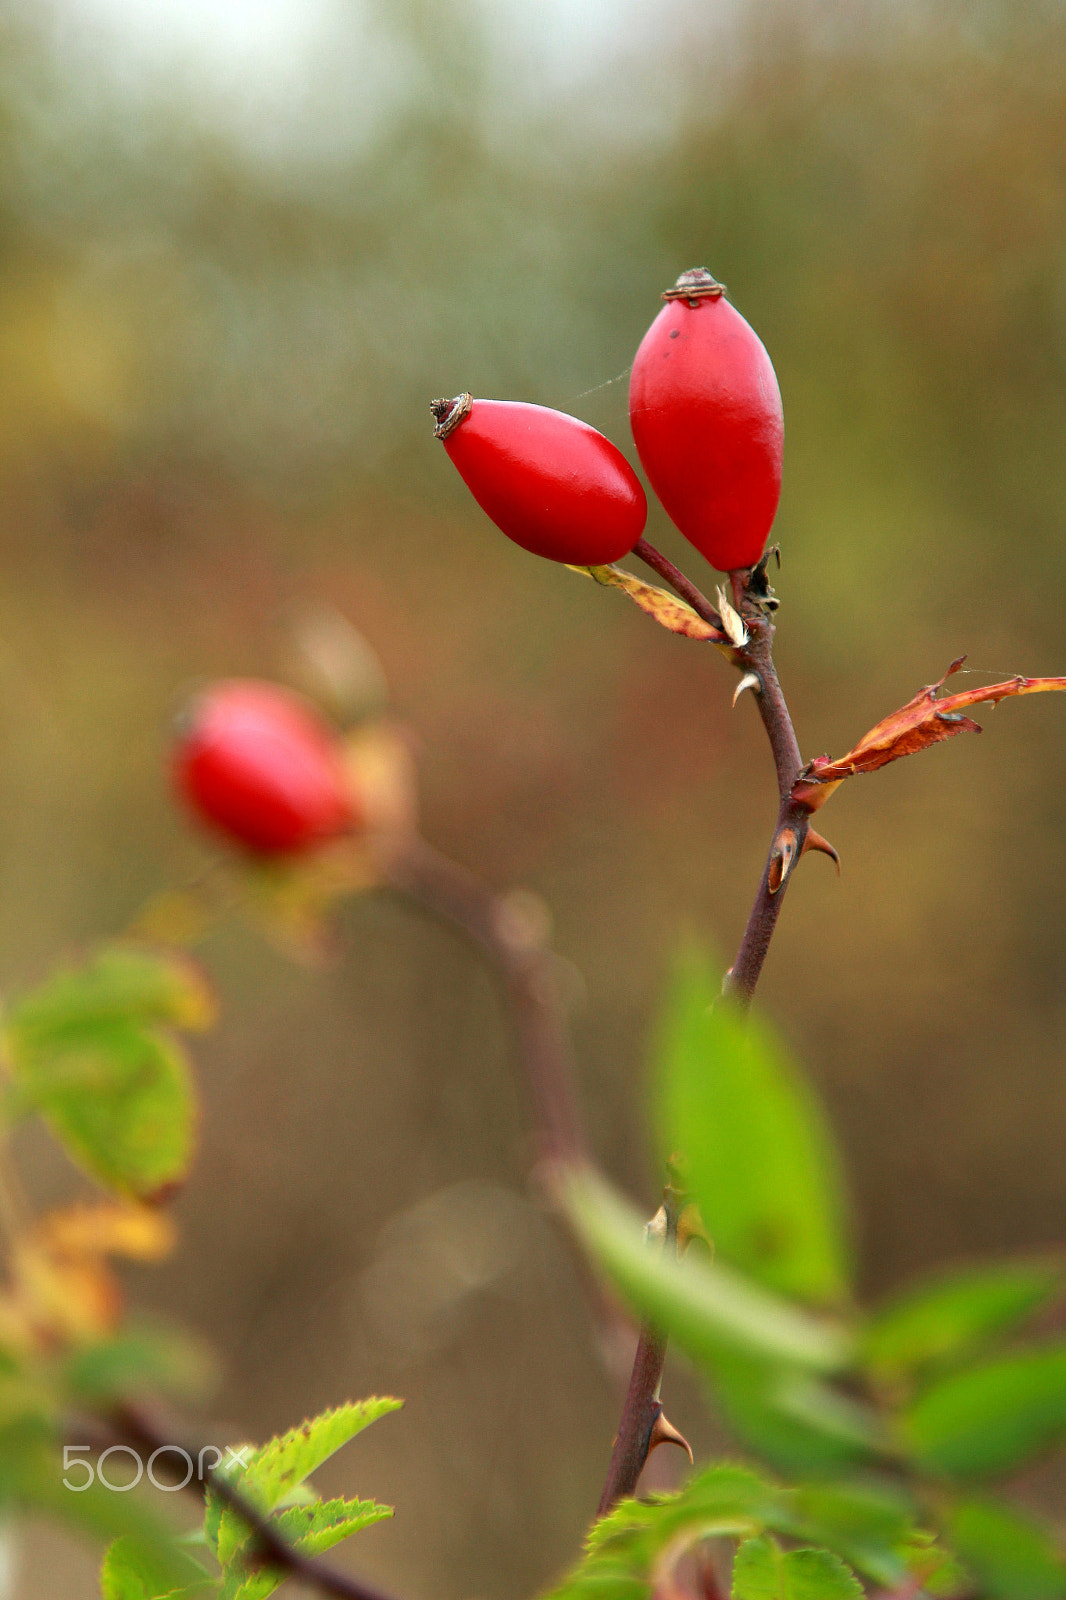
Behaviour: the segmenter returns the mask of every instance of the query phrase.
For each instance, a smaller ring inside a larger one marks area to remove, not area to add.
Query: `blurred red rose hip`
[[[648,507],[642,486],[620,450],[591,426],[565,413],[528,403],[477,399],[463,393],[452,400],[434,400],[432,408],[437,421],[436,434],[479,505],[506,535],[529,552],[574,566],[609,565],[628,553],[642,536]]]
[[[173,779],[178,792],[199,818],[251,851],[265,856],[302,852],[358,825],[357,809],[346,778],[340,741],[308,701],[279,685],[251,680],[230,680],[213,686],[199,696],[184,715],[173,753]]]
[[[770,357],[752,328],[724,297],[722,288],[704,267],[683,274],[663,297],[666,303],[640,344],[630,376],[630,418],[639,457],[653,489],[679,530],[720,571],[752,567],[761,557],[779,502],[782,475],[783,419],[780,392]]]

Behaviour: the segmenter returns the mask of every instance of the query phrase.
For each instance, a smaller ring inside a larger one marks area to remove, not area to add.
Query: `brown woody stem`
[[[748,644],[734,653],[736,665],[743,671],[755,673],[761,683],[755,699],[770,742],[778,780],[779,811],[768,858],[737,957],[726,979],[726,990],[745,1008],[750,1004],[782,905],[792,869],[802,851],[809,823],[809,811],[793,802],[790,793],[803,764],[794,729],[772,659],[773,625],[746,605],[741,592],[739,608],[749,634]],[[775,888],[775,862],[779,862],[783,842],[787,842],[789,853]]]
[[[666,1336],[652,1322],[645,1320],[641,1326],[630,1379],[597,1515],[604,1516],[619,1499],[633,1492],[650,1452],[653,1431],[663,1409],[660,1394],[667,1344]],[[676,1252],[679,1198],[675,1190],[668,1187],[664,1195],[663,1208],[659,1215],[665,1220],[661,1249]]]
[[[726,977],[725,990],[746,1009],[750,1004],[767,953],[793,866],[801,854],[809,822],[809,812],[792,802],[791,790],[804,763],[772,659],[774,627],[748,594],[746,572],[730,574],[735,607],[743,619],[748,636],[746,644],[730,652],[737,669],[758,679],[756,698],[775,763],[779,796],[779,812],[768,857],[736,960]],[[661,1409],[659,1394],[667,1341],[649,1322],[642,1326],[632,1372],[598,1514],[603,1516],[618,1499],[634,1493],[648,1455],[652,1427]],[[633,550],[706,620],[721,628],[721,618],[699,590],[643,538]]]
[[[715,607],[689,579],[655,547],[642,537],[633,548],[632,554],[642,560],[666,582],[705,621],[721,631],[722,619]]]

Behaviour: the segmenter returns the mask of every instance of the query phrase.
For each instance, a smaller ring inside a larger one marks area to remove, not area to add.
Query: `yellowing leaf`
[[[36,1230],[41,1241],[54,1253],[68,1256],[91,1255],[120,1255],[139,1260],[157,1260],[169,1253],[176,1241],[176,1229],[171,1219],[160,1210],[138,1205],[81,1203],[44,1215]]]
[[[637,606],[668,630],[677,634],[731,648],[730,640],[725,633],[700,617],[692,607],[668,591],[646,582],[616,566],[574,567],[570,569],[589,576],[602,585],[617,587],[627,594]]]

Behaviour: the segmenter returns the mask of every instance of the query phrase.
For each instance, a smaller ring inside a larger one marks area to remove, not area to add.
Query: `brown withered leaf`
[[[684,601],[664,589],[646,582],[616,566],[602,566],[582,567],[573,566],[571,570],[590,577],[602,585],[617,587],[624,591],[636,605],[669,631],[695,639],[729,647],[730,642],[725,633],[704,620]]]
[[[792,787],[792,799],[812,813],[821,807],[843,780],[857,773],[869,772],[966,731],[982,732],[980,725],[964,714],[968,709],[984,704],[994,705],[1009,697],[1066,689],[1066,677],[1028,678],[1019,675],[1007,681],[939,698],[939,693],[948,677],[959,671],[966,657],[954,661],[939,682],[925,687],[902,707],[879,722],[846,755],[834,761],[822,756],[809,763]]]

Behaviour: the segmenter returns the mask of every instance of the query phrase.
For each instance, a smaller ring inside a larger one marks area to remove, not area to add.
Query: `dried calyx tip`
[[[685,299],[695,306],[701,299],[722,297],[726,291],[724,285],[717,281],[705,267],[696,267],[681,274],[673,287],[662,294],[662,300]]]
[[[446,439],[449,435],[469,413],[472,405],[472,395],[468,392],[464,392],[451,399],[443,398],[436,399],[431,402],[431,409],[436,422],[434,437],[441,440]]]

